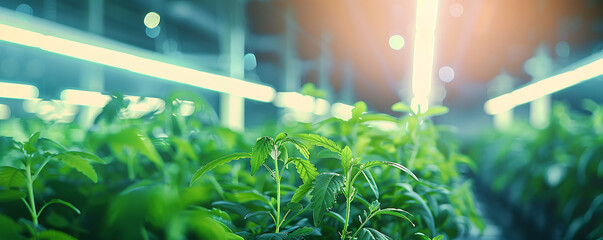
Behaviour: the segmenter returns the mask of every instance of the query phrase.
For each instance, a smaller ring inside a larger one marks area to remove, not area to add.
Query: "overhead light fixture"
[[[4,82],[0,82],[0,98],[26,99],[33,99],[38,97],[39,92],[37,87],[31,85],[11,83]]]
[[[545,96],[590,79],[594,78],[603,74],[603,51],[602,51],[574,65],[570,70],[530,84],[506,94],[494,98],[487,101],[484,106],[485,112],[492,115],[502,113],[522,104],[530,102]]]
[[[438,0],[421,0],[416,2],[417,6],[414,45],[413,61],[412,84],[412,91],[413,97],[411,101],[411,107],[416,112],[420,111],[423,112],[427,111],[429,102],[432,80],[432,76],[434,57],[436,23],[438,10]]]
[[[333,116],[347,121],[347,120],[351,119],[352,115],[352,111],[354,108],[354,106],[346,104],[340,103],[334,103],[331,108],[331,113]]]
[[[271,102],[275,95],[275,90],[271,87],[216,74],[201,71],[152,59],[138,56],[134,54],[118,51],[108,48],[82,42],[70,40],[58,36],[48,35],[42,33],[0,23],[0,40],[22,45],[32,47],[59,54],[104,65],[127,70],[141,74],[171,81],[238,96],[264,102]],[[86,39],[86,33],[76,33],[78,39]],[[103,43],[112,42],[107,39],[96,40],[91,42]],[[36,24],[33,18],[27,23],[19,22],[19,24]],[[41,22],[34,27],[45,28]],[[49,32],[60,32],[59,27]],[[10,21],[9,18],[0,18],[1,21]],[[145,55],[158,55],[152,52]],[[43,22],[48,25],[52,23]]]
[[[4,104],[0,104],[0,120],[2,120],[10,118],[11,113],[10,111],[10,107]]]

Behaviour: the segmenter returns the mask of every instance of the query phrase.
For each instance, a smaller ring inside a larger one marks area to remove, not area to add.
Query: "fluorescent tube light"
[[[511,92],[489,100],[485,103],[484,108],[487,114],[495,115],[509,110],[519,105],[533,101],[542,97],[564,89],[589,79],[599,76],[603,74],[603,52],[600,52],[581,62],[585,62],[587,63],[575,64],[579,67],[574,67],[570,70],[536,82],[535,82]]]
[[[129,70],[133,72],[158,78],[225,93],[259,101],[270,102],[273,100],[276,91],[271,87],[224,76],[201,71],[147,58],[124,52],[58,37],[7,25],[0,23],[0,40],[31,47],[39,48],[51,52],[100,64],[117,68]],[[104,39],[100,41],[110,42],[110,40]]]
[[[0,82],[0,98],[4,98],[25,99],[33,99],[38,97],[39,92],[37,87],[31,85]]]
[[[412,91],[413,97],[411,106],[416,113],[420,104],[421,112],[427,111],[428,107],[432,81],[433,64],[434,60],[435,36],[436,23],[438,10],[438,0],[420,0],[416,2],[416,20],[414,46],[413,61],[412,84]]]

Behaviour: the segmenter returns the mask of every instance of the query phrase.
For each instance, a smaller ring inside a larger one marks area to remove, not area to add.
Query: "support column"
[[[80,83],[80,87],[85,90],[101,92],[104,90],[104,75],[102,66],[90,63],[84,63],[81,74]],[[103,35],[104,23],[103,19],[104,15],[104,0],[88,0],[88,28],[89,32],[100,35]],[[90,127],[93,123],[96,117],[102,109],[94,107],[88,107],[82,106],[79,116],[78,123],[84,128]]]
[[[492,85],[488,87],[488,98],[492,98],[509,92],[513,90],[514,79],[504,70],[492,80]],[[514,115],[513,109],[497,114],[493,116],[494,127],[499,130],[503,130],[507,129],[512,126]]]
[[[226,18],[227,26],[221,35],[221,50],[222,54],[228,61],[228,71],[231,77],[243,80],[245,76],[244,67],[245,41],[245,0],[225,0],[224,17]],[[245,113],[244,98],[224,93],[220,93],[220,112],[222,125],[230,128],[235,131],[244,131],[244,117]],[[235,88],[240,86],[231,86]]]
[[[552,70],[553,63],[548,53],[546,45],[542,44],[537,48],[533,57],[527,60],[524,66],[524,70],[533,78],[532,83],[546,78]],[[551,95],[547,95],[530,102],[530,122],[533,127],[542,129],[548,126],[550,120],[551,104]]]

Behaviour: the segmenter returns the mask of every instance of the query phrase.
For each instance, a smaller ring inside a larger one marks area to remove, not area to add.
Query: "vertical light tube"
[[[438,5],[438,0],[417,0],[415,35],[413,59],[412,86],[412,92],[413,96],[411,102],[411,106],[415,112],[419,111],[424,112],[428,109],[429,105],[431,88],[434,57],[435,39],[435,32],[437,19]]]
[[[228,10],[225,15],[228,19],[229,27],[226,34],[228,37],[223,38],[222,43],[225,47],[222,51],[227,51],[229,62],[229,67],[230,77],[238,79],[244,79],[245,31],[244,26],[245,22],[244,1],[238,0],[230,0],[225,3]],[[236,131],[244,131],[244,123],[245,107],[244,100],[241,96],[225,93],[220,94],[220,109],[222,124]],[[233,88],[243,88],[243,86],[230,86]]]

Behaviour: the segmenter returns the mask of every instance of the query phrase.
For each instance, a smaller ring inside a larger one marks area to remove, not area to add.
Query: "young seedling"
[[[417,177],[408,169],[402,165],[397,163],[386,161],[373,161],[361,163],[359,158],[354,158],[351,150],[347,145],[342,149],[331,140],[321,136],[313,134],[301,134],[296,136],[309,144],[323,147],[338,154],[341,160],[343,175],[331,172],[323,173],[317,176],[310,194],[312,197],[310,206],[313,210],[314,223],[317,227],[321,222],[325,215],[333,206],[336,196],[342,192],[346,200],[346,211],[344,219],[344,226],[340,236],[342,240],[347,238],[350,221],[351,204],[355,198],[357,192],[353,185],[360,175],[364,176],[370,184],[375,185],[374,181],[371,181],[369,169],[376,166],[387,165],[397,168],[405,172],[418,181]],[[407,217],[400,213],[408,213],[403,210],[391,208],[383,209],[379,209],[378,203],[377,206],[370,209],[370,213],[365,217],[366,219],[354,234],[352,238],[359,233],[366,222],[371,218],[378,215],[385,214],[397,216],[410,221]]]
[[[309,157],[309,152],[306,146],[295,138],[290,137],[285,133],[280,133],[274,139],[268,136],[259,138],[253,147],[251,153],[235,153],[224,156],[210,162],[198,170],[193,176],[190,183],[191,185],[201,177],[205,173],[219,166],[234,160],[245,158],[250,158],[251,168],[251,174],[255,175],[262,165],[269,171],[277,186],[276,207],[274,214],[269,212],[276,226],[275,233],[278,233],[283,225],[288,223],[286,219],[288,215],[291,211],[303,212],[299,202],[308,191],[303,189],[310,189],[311,183],[318,174],[315,166],[307,160]],[[289,164],[294,164],[298,173],[304,184],[299,188],[303,191],[296,191],[291,202],[288,206],[289,210],[281,218],[281,180],[284,172]],[[292,143],[296,148],[306,159],[289,157],[288,151],[286,147],[286,143]],[[268,156],[273,160],[273,169],[265,163]]]
[[[80,172],[96,183],[98,179],[97,175],[90,162],[95,162],[104,164],[104,161],[94,155],[88,153],[76,151],[69,151],[62,145],[48,138],[40,138],[40,133],[36,132],[29,138],[27,142],[13,142],[12,148],[18,150],[23,154],[22,167],[18,168],[7,166],[0,167],[0,180],[4,186],[11,188],[12,187],[21,188],[25,185],[26,193],[20,195],[20,198],[27,208],[30,213],[33,224],[33,228],[27,226],[33,236],[37,236],[38,220],[45,208],[53,204],[62,204],[72,209],[78,214],[80,214],[80,210],[70,203],[59,199],[53,199],[46,203],[37,211],[33,187],[34,183],[39,177],[41,172],[48,163],[53,160],[57,160],[74,169]],[[44,150],[45,146],[52,146],[56,151],[55,153]],[[39,161],[43,161],[39,166],[35,166]]]

